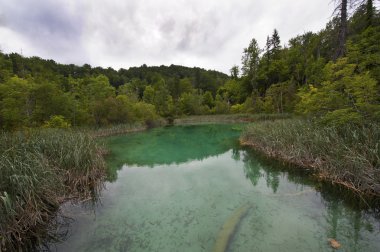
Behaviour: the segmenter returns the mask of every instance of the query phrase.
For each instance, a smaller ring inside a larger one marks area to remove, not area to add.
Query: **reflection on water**
[[[75,220],[69,228],[66,241],[50,246],[59,251],[212,251],[221,228],[235,221],[237,226],[228,245],[228,251],[332,251],[327,242],[328,238],[334,238],[342,244],[340,251],[380,251],[380,225],[378,209],[364,209],[336,189],[312,180],[305,172],[285,169],[282,165],[267,160],[249,150],[239,148],[237,141],[239,135],[238,126],[224,125],[207,125],[205,126],[175,127],[155,130],[148,132],[110,138],[109,144],[112,152],[109,163],[112,169],[110,181],[103,192],[100,204],[92,208],[85,208],[80,205],[68,205],[63,208],[64,213]],[[252,206],[242,219],[233,218],[233,214],[248,205]]]
[[[132,134],[122,137],[118,136],[109,138],[109,144],[111,151],[111,156],[109,160],[110,171],[109,180],[115,180],[117,175],[116,171],[120,169],[125,164],[132,165],[153,167],[159,165],[179,164],[192,160],[202,160],[208,157],[224,153],[237,144],[237,139],[241,133],[242,125],[209,125],[206,127],[190,126],[182,127],[170,127],[153,129],[147,132]]]

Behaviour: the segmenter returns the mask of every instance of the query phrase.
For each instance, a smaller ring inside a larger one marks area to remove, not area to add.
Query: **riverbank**
[[[289,119],[287,120],[267,121],[254,123],[247,127],[241,136],[240,141],[242,145],[251,147],[269,157],[273,158],[308,169],[312,170],[317,178],[341,185],[360,194],[377,197],[380,197],[380,125],[372,124],[365,126],[359,126],[349,125],[342,127],[330,127],[322,126],[306,120]]]
[[[85,128],[79,129],[79,131],[88,133],[95,138],[112,136],[144,131],[151,128],[168,126],[169,125],[191,125],[214,124],[220,124],[241,123],[245,123],[261,121],[270,121],[282,119],[287,119],[293,117],[289,114],[224,114],[220,115],[206,115],[186,116],[173,119],[169,121],[162,118],[152,121],[148,123],[144,122],[139,122],[131,124],[127,124],[111,125],[107,127],[93,128]]]
[[[202,124],[225,123],[246,123],[260,121],[274,120],[291,118],[293,116],[289,114],[226,114],[222,115],[210,115],[188,116],[182,117],[174,119],[173,124],[176,125],[196,125]]]
[[[0,217],[0,251],[19,251],[24,250],[29,251],[33,250],[44,240],[51,238],[47,229],[59,209],[60,204],[68,200],[90,200],[96,198],[98,191],[101,187],[102,179],[105,175],[106,167],[102,155],[102,149],[89,134],[67,130],[49,129],[38,129],[12,133],[4,132],[0,134]]]
[[[143,122],[139,122],[131,124],[127,124],[111,125],[107,127],[103,127],[95,129],[92,128],[88,129],[81,129],[83,130],[80,130],[88,133],[95,138],[112,136],[126,134],[136,132],[144,131],[150,128],[159,127],[161,127],[167,125],[166,121],[164,119],[160,119],[160,120],[153,121],[149,124]]]

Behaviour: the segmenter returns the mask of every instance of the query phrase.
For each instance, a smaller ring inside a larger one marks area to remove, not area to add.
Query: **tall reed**
[[[359,192],[380,196],[380,127],[378,124],[356,125],[347,125],[340,127],[331,127],[323,126],[313,122],[305,120],[288,120],[269,121],[254,123],[247,127],[241,138],[242,144],[251,146],[269,156],[305,167],[314,169],[320,178],[331,180]]]
[[[62,202],[70,198],[88,198],[94,196],[99,188],[101,179],[105,172],[105,164],[101,154],[101,149],[90,136],[84,133],[53,129],[35,130],[25,132],[7,133],[0,133],[0,250],[30,250],[42,240],[41,236]]]

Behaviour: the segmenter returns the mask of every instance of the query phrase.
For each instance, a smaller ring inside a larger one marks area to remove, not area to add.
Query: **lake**
[[[337,251],[380,251],[380,214],[377,208],[363,208],[358,205],[357,200],[340,189],[314,180],[306,171],[285,166],[262,157],[253,151],[239,146],[238,139],[244,125],[202,125],[200,126],[178,126],[154,129],[149,131],[120,136],[111,137],[106,140],[111,153],[108,159],[109,179],[101,193],[98,203],[66,204],[62,207],[62,213],[74,220],[66,227],[62,227],[62,232],[67,231],[64,241],[50,246],[52,250],[65,251],[228,251],[333,251],[327,239],[334,238],[342,247]]]

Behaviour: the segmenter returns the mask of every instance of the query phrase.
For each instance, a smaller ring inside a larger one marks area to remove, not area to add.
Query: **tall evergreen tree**
[[[339,28],[338,41],[338,47],[336,51],[334,59],[336,59],[344,56],[345,54],[345,46],[347,37],[348,29],[348,20],[347,22],[348,15],[347,10],[348,12],[348,0],[338,0],[338,5],[335,11],[338,11],[340,18]]]
[[[271,39],[268,35],[267,37],[265,51],[266,56],[267,64],[269,64],[271,54],[271,50],[272,46],[271,43]]]
[[[236,65],[234,65],[230,70],[231,78],[234,79],[238,79],[239,75],[239,67]]]
[[[366,7],[366,26],[368,27],[373,25],[373,19],[375,10],[374,8],[373,1],[371,0],[367,0]]]
[[[277,28],[276,30],[275,28],[270,41],[272,49],[272,54],[274,54],[280,50],[281,48],[280,42],[281,43],[279,34],[278,33]]]
[[[260,49],[257,41],[253,38],[250,43],[248,47],[244,49],[242,59],[242,75],[245,76],[253,76],[257,70],[260,57],[261,50]]]

